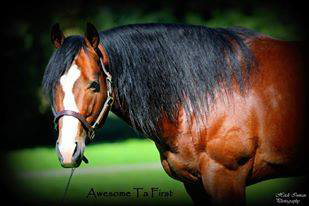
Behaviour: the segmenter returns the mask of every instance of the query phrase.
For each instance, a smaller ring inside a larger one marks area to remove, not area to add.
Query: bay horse
[[[195,204],[232,205],[241,205],[245,203],[245,186],[267,179],[286,176],[306,174],[307,168],[303,158],[308,148],[304,119],[305,105],[305,83],[304,62],[301,43],[283,41],[243,28],[209,28],[204,26],[177,24],[139,24],[123,26],[100,32],[89,22],[84,36],[73,36],[65,37],[58,24],[52,27],[51,36],[52,42],[56,49],[47,65],[42,84],[45,93],[49,98],[55,117],[55,123],[58,133],[56,148],[61,165],[68,168],[78,167],[83,160],[87,161],[83,154],[86,140],[94,138],[94,129],[103,126],[106,117],[110,110],[142,134],[153,140],[159,151],[163,168],[169,176],[183,182],[186,190]]]

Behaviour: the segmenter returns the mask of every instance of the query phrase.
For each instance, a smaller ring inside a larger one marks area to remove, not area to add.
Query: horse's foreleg
[[[191,198],[195,206],[202,205],[209,205],[211,204],[210,200],[210,196],[206,193],[202,182],[200,180],[199,182],[193,183],[184,183],[185,188],[187,192]]]
[[[206,156],[202,161],[200,166],[201,170],[202,179],[205,190],[211,198],[212,205],[235,205],[239,206],[241,205],[245,205],[245,191],[246,179],[248,174],[249,168],[249,164],[242,165],[235,169],[229,169],[213,160],[205,155]]]

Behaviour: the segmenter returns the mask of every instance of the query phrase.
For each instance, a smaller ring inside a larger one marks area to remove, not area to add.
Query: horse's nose
[[[66,168],[70,168],[77,167],[81,164],[82,158],[83,149],[77,141],[74,145],[67,146],[65,147],[57,142],[56,145],[56,147],[57,155],[62,167]]]

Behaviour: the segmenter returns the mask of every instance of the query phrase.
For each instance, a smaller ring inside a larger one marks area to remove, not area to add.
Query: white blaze
[[[75,147],[76,138],[78,130],[78,126],[79,120],[74,117],[70,116],[64,116],[62,117],[61,142],[59,142],[59,149],[65,161],[66,157],[70,158],[73,154]],[[76,112],[79,113],[79,110],[75,101],[75,98],[73,92],[73,88],[74,84],[76,81],[80,76],[80,71],[77,66],[73,63],[70,69],[60,78],[60,82],[64,95],[63,102],[64,110],[71,110]]]

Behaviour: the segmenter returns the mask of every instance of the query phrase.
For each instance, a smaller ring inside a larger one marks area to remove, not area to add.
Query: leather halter
[[[95,122],[91,125],[82,114],[76,112],[71,110],[63,110],[59,112],[55,112],[53,106],[52,109],[54,116],[54,122],[56,130],[58,127],[58,122],[61,117],[66,116],[72,116],[79,120],[82,124],[87,133],[87,135],[91,141],[94,138],[95,134],[95,129],[97,129],[105,113],[110,111],[111,107],[113,103],[112,90],[112,77],[110,73],[105,69],[103,62],[103,56],[100,50],[96,48],[96,52],[99,57],[99,62],[102,70],[106,76],[107,94],[107,98]]]

